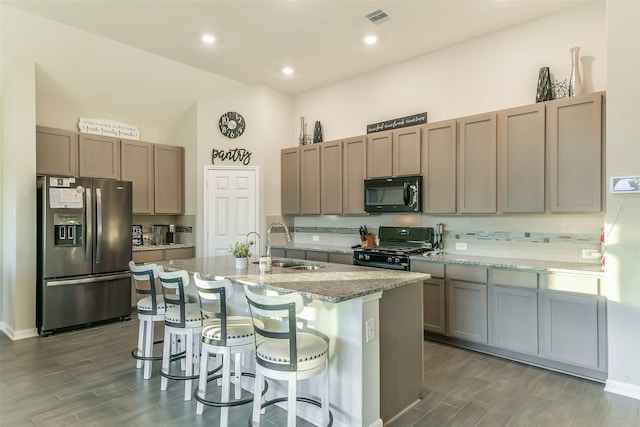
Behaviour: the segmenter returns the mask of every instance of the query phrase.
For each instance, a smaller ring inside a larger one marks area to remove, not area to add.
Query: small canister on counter
[[[261,274],[264,273],[271,271],[271,257],[259,257],[259,270]]]

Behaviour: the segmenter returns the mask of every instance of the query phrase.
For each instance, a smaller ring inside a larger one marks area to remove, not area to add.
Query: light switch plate
[[[455,249],[458,250],[467,250],[467,243],[465,242],[458,242],[456,243],[455,244]]]

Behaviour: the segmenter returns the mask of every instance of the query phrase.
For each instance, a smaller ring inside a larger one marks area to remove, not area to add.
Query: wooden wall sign
[[[252,153],[245,149],[239,148],[234,148],[226,150],[219,150],[214,148],[212,151],[212,164],[215,164],[215,160],[225,161],[240,162],[244,165],[248,165],[250,162],[250,157]]]
[[[386,121],[367,125],[367,134],[372,133],[383,131],[391,130],[399,128],[423,124],[427,123],[427,112],[416,114]]]
[[[78,128],[81,132],[93,134],[109,136],[134,140],[139,140],[140,134],[137,126],[130,125],[106,119],[94,119],[84,118],[80,117],[78,124]]]

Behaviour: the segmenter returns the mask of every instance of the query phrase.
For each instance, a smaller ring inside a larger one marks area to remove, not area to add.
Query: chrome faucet
[[[260,253],[260,248],[259,243],[257,244],[252,240],[248,240],[250,235],[254,234],[257,238],[258,240],[260,239],[260,235],[256,232],[254,231],[248,232],[245,238],[245,243],[249,244],[250,246],[255,244],[258,253],[256,255],[259,257],[260,256],[259,251]]]
[[[274,226],[279,225],[283,227],[285,231],[286,237],[287,242],[291,242],[291,236],[288,227],[283,223],[276,221],[272,223],[268,226],[267,233],[267,251],[266,256],[269,257],[271,256],[271,231]]]

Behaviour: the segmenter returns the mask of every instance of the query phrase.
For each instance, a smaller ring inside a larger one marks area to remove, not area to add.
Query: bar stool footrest
[[[162,360],[162,355],[156,356],[141,356],[139,355],[140,351],[138,347],[136,347],[131,351],[131,355],[134,359],[138,360],[142,360],[144,361],[149,360],[154,361],[158,361]],[[153,341],[153,345],[160,344],[161,344],[165,341],[163,340]]]
[[[249,397],[244,399],[232,400],[224,402],[208,400],[198,394],[198,387],[194,391],[194,398],[199,402],[206,406],[219,407],[233,407],[243,405],[247,403],[253,402],[254,396]],[[213,381],[222,378],[221,374],[210,377],[207,378],[207,382]],[[255,374],[248,372],[242,372],[241,375],[243,376],[255,378]],[[268,389],[268,384],[265,379],[265,386],[261,395],[264,396]],[[208,373],[217,372],[222,367],[219,367],[215,370]]]
[[[299,396],[295,400],[299,402],[312,404],[320,408],[322,407],[321,403],[317,400],[305,397]],[[283,402],[287,402],[289,398],[285,397],[279,397],[262,403],[261,408],[262,409],[273,404]],[[331,427],[333,424],[333,415],[330,409],[329,412],[329,422],[326,427]],[[252,417],[253,411],[251,411],[248,422],[248,426],[252,427]]]

